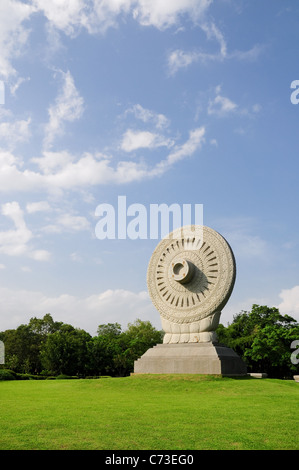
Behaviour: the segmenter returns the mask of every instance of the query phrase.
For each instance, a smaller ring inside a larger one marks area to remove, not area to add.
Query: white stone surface
[[[192,226],[178,229],[171,233],[159,243],[153,253],[148,267],[147,276],[148,290],[153,303],[161,315],[162,328],[165,330],[164,343],[191,343],[216,341],[215,331],[218,325],[222,309],[227,302],[233,289],[236,273],[236,267],[233,253],[228,243],[221,235],[211,228],[203,226]]]
[[[159,344],[149,350],[140,358],[134,364],[134,373],[171,374],[175,373],[194,374],[211,374],[233,376],[242,376],[246,375],[246,366],[240,358],[232,349],[216,344],[210,343],[176,344]]]
[[[266,378],[268,377],[267,373],[250,373],[246,374],[254,378]]]

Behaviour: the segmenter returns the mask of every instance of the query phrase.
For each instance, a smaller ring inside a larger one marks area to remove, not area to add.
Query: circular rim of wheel
[[[170,233],[159,242],[154,251],[149,262],[147,273],[147,279],[148,291],[153,303],[163,318],[176,323],[189,323],[198,321],[211,315],[217,311],[221,311],[229,299],[234,286],[236,274],[236,267],[234,255],[230,246],[223,236],[214,230],[205,226],[193,225],[179,228]]]

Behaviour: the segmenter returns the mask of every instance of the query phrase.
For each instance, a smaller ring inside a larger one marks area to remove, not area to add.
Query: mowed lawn
[[[189,375],[171,375],[157,376],[145,375],[120,378],[107,378],[97,379],[5,381],[0,382],[0,450],[19,449],[38,449],[141,450],[249,449],[299,449],[298,419],[299,413],[299,382],[271,379],[239,379]]]

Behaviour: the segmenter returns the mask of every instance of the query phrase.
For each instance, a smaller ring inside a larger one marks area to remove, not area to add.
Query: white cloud
[[[76,252],[74,252],[70,254],[70,259],[75,262],[79,262],[79,263],[83,261],[82,257]]]
[[[16,75],[16,71],[12,64],[12,59],[20,55],[28,40],[29,30],[24,27],[22,23],[29,18],[35,9],[32,5],[16,0],[6,0],[0,2],[0,52],[1,50],[0,59],[0,75],[6,79],[10,78],[12,76]]]
[[[10,218],[14,222],[15,229],[12,229],[0,232],[0,253],[10,256],[26,256],[38,261],[47,261],[51,254],[45,250],[39,250],[33,249],[29,243],[32,239],[33,235],[26,225],[24,218],[24,214],[18,203],[14,201],[2,205],[2,214]]]
[[[31,134],[30,130],[30,126],[31,120],[29,117],[27,120],[20,120],[12,122],[0,122],[0,139],[7,144],[9,148],[13,148],[16,143],[28,140]]]
[[[51,255],[51,254],[49,251],[45,250],[36,250],[29,249],[27,253],[27,256],[36,261],[47,261],[50,259]]]
[[[203,23],[202,22],[201,27],[206,34],[208,39],[216,39],[219,45],[219,49],[218,58],[225,58],[227,55],[227,47],[225,39],[222,33],[213,22],[211,23]],[[212,59],[214,56],[210,55]]]
[[[208,101],[207,111],[209,115],[213,115],[220,118],[230,116],[236,114],[239,116],[248,117],[253,117],[260,113],[262,108],[260,104],[256,103],[247,107],[241,107],[236,103],[229,98],[223,95],[221,91],[221,87],[219,84],[215,89],[215,96]],[[241,135],[246,132],[241,126],[234,131]]]
[[[148,123],[154,125],[154,127],[158,129],[162,129],[168,127],[170,123],[169,124],[169,119],[164,115],[161,113],[157,113],[151,110],[144,108],[139,104],[137,104],[126,110],[125,115],[126,116],[129,114],[133,114],[135,118],[144,122],[144,123]]]
[[[0,151],[0,191],[36,191],[43,190],[60,193],[65,190],[74,190],[80,188],[89,188],[96,185],[117,184],[122,184],[154,177],[162,174],[178,161],[192,155],[204,142],[205,129],[201,127],[190,132],[187,141],[180,145],[176,145],[165,159],[153,166],[141,162],[125,161],[113,162],[112,158],[100,153],[86,153],[78,158],[66,151],[56,152],[45,151],[42,157],[32,159],[31,162],[36,164],[40,171],[24,168],[25,164],[9,151]],[[171,148],[173,141],[156,136],[150,135],[151,142],[139,139],[139,143],[131,141],[131,147],[139,148],[143,145],[152,146],[164,145]]]
[[[168,61],[168,63],[167,63],[169,71],[171,75],[174,75],[179,69],[188,67],[190,65],[195,62],[199,59],[199,54],[196,52],[185,52],[182,50],[178,49],[174,51],[173,51],[169,54]]]
[[[198,20],[205,12],[213,1],[211,0],[105,0],[91,0],[88,2],[84,0],[50,0],[32,0],[34,7],[43,13],[51,25],[66,34],[72,36],[76,35],[84,27],[90,34],[105,33],[109,27],[117,27],[121,15],[124,17],[130,14],[134,19],[144,26],[153,26],[161,30],[165,29],[172,26],[178,25],[182,16],[187,14],[194,21]]]
[[[57,220],[58,224],[62,226],[64,228],[71,231],[79,231],[86,230],[90,229],[90,224],[88,220],[86,218],[82,216],[78,216],[70,214],[64,214],[60,216],[59,216]]]
[[[54,219],[52,223],[42,227],[41,232],[51,234],[56,234],[64,232],[74,232],[90,230],[90,223],[84,216],[80,216],[71,214],[63,213],[65,214],[61,214]]]
[[[9,230],[0,232],[0,252],[9,255],[17,255],[26,253],[28,249],[27,244],[32,239],[32,234],[25,224],[22,210],[17,202],[11,202],[2,205],[2,214],[12,219],[15,226],[15,230]]]
[[[130,152],[137,149],[142,148],[146,148],[150,149],[162,146],[171,147],[174,143],[169,139],[167,139],[160,135],[147,131],[135,131],[131,129],[128,129],[123,136],[123,139],[121,145],[121,149],[126,152]]]
[[[48,151],[44,151],[42,157],[34,158],[31,159],[31,162],[35,163],[45,175],[55,172],[59,171],[69,165],[74,161],[74,157],[67,151],[63,150],[58,152]]]
[[[49,203],[46,201],[39,201],[37,202],[27,203],[26,205],[26,209],[28,213],[32,214],[32,213],[48,211],[51,209]]]
[[[182,145],[176,147],[172,153],[168,156],[167,160],[168,164],[173,164],[178,161],[186,157],[190,156],[200,147],[204,140],[205,131],[205,127],[201,127],[194,130],[190,131],[189,135],[189,139]]]
[[[250,49],[246,51],[240,51],[238,50],[234,51],[228,55],[228,58],[233,59],[249,61],[254,61],[258,59],[259,57],[264,51],[266,47],[265,45],[257,44]]]
[[[227,47],[225,39],[221,32],[213,22],[209,23],[205,22],[200,24],[201,29],[205,32],[208,39],[216,39],[219,45],[219,49],[216,53],[212,53],[204,52],[198,50],[194,51],[185,51],[178,49],[173,51],[169,54],[167,63],[169,72],[172,76],[180,69],[185,68],[199,61],[204,62],[210,60],[217,61],[225,59],[227,56]]]
[[[292,288],[288,289],[284,289],[280,292],[279,296],[282,300],[282,301],[278,306],[280,313],[285,314],[292,316],[299,321],[299,285],[297,285]]]
[[[93,7],[88,17],[88,21],[86,26],[90,33],[96,33],[98,32],[105,33],[109,27],[116,27],[118,23],[118,18],[120,14],[128,14],[132,7],[132,3],[136,0],[93,0]]]
[[[137,0],[133,13],[133,17],[141,24],[147,26],[154,26],[159,29],[163,30],[169,27],[179,24],[180,18],[183,15],[188,15],[193,21],[197,21],[205,13],[213,0]]]
[[[28,81],[30,81],[30,77],[24,78],[19,76],[15,82],[10,84],[10,91],[12,95],[12,96],[16,96],[16,93],[20,86],[24,83]]]
[[[34,6],[45,15],[51,25],[55,26],[57,29],[61,30],[66,34],[72,36],[77,33],[79,29],[87,24],[86,2],[83,0],[31,0]]]
[[[237,60],[252,61],[257,60],[264,49],[264,46],[258,44],[253,46],[252,48],[246,51],[241,51],[237,50],[232,52],[228,52],[226,40],[223,34],[213,22],[209,23],[205,22],[206,23],[201,22],[199,26],[206,34],[208,40],[216,40],[220,49],[215,52],[204,52],[201,50],[186,51],[179,49],[177,49],[169,53],[167,61],[168,70],[171,75],[173,75],[180,69],[185,68],[195,63],[199,62],[204,63],[212,61],[216,61],[220,62],[226,60]]]
[[[138,318],[151,321],[157,327],[161,329],[160,322],[160,317],[153,305],[146,291],[136,292],[120,289],[110,290],[84,297],[79,297],[67,294],[62,294],[55,297],[50,297],[41,292],[36,291],[16,290],[0,287],[0,311],[5,311],[6,315],[1,320],[1,331],[11,328],[15,328],[24,323],[28,323],[30,319],[34,316],[41,318],[47,313],[51,314],[55,321],[62,321],[83,329],[95,335],[99,324],[119,322],[124,329],[129,322],[133,322]]]
[[[167,158],[156,165],[152,172],[157,175],[163,173],[170,167],[178,161],[179,161],[194,154],[198,149],[200,149],[205,139],[205,127],[201,127],[194,130],[190,131],[188,140],[183,144],[174,148],[173,152],[170,153]]]
[[[88,13],[85,19],[85,27],[92,33],[99,31],[104,33],[108,28],[117,26],[120,14],[125,15],[131,14],[133,18],[143,26],[153,26],[161,30],[174,26],[179,24],[182,16],[187,15],[194,21],[198,20],[208,8],[213,0],[119,0],[93,0],[93,7]]]
[[[216,95],[214,99],[209,101],[208,110],[208,114],[213,115],[211,114],[221,117],[225,116],[231,113],[236,111],[238,107],[239,106],[228,98],[221,95],[220,94],[221,89],[218,85],[218,87],[216,87]]]
[[[76,88],[73,78],[69,71],[65,73],[61,71],[63,81],[61,93],[57,97],[54,105],[50,106],[48,111],[49,115],[49,121],[45,128],[45,133],[44,146],[48,149],[52,144],[56,137],[63,135],[64,129],[64,121],[72,122],[82,117],[84,100],[83,99]]]

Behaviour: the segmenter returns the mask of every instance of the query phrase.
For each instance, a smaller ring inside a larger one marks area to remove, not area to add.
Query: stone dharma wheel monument
[[[219,233],[208,227],[198,225],[179,228],[171,233],[159,243],[153,253],[148,266],[147,278],[148,290],[153,303],[160,314],[162,326],[165,333],[163,342],[150,349],[139,359],[134,363],[134,373],[185,373],[235,375],[246,375],[246,367],[242,360],[233,350],[218,343],[215,331],[219,323],[221,311],[228,301],[233,289],[236,275],[236,266],[233,253],[228,243]]]

